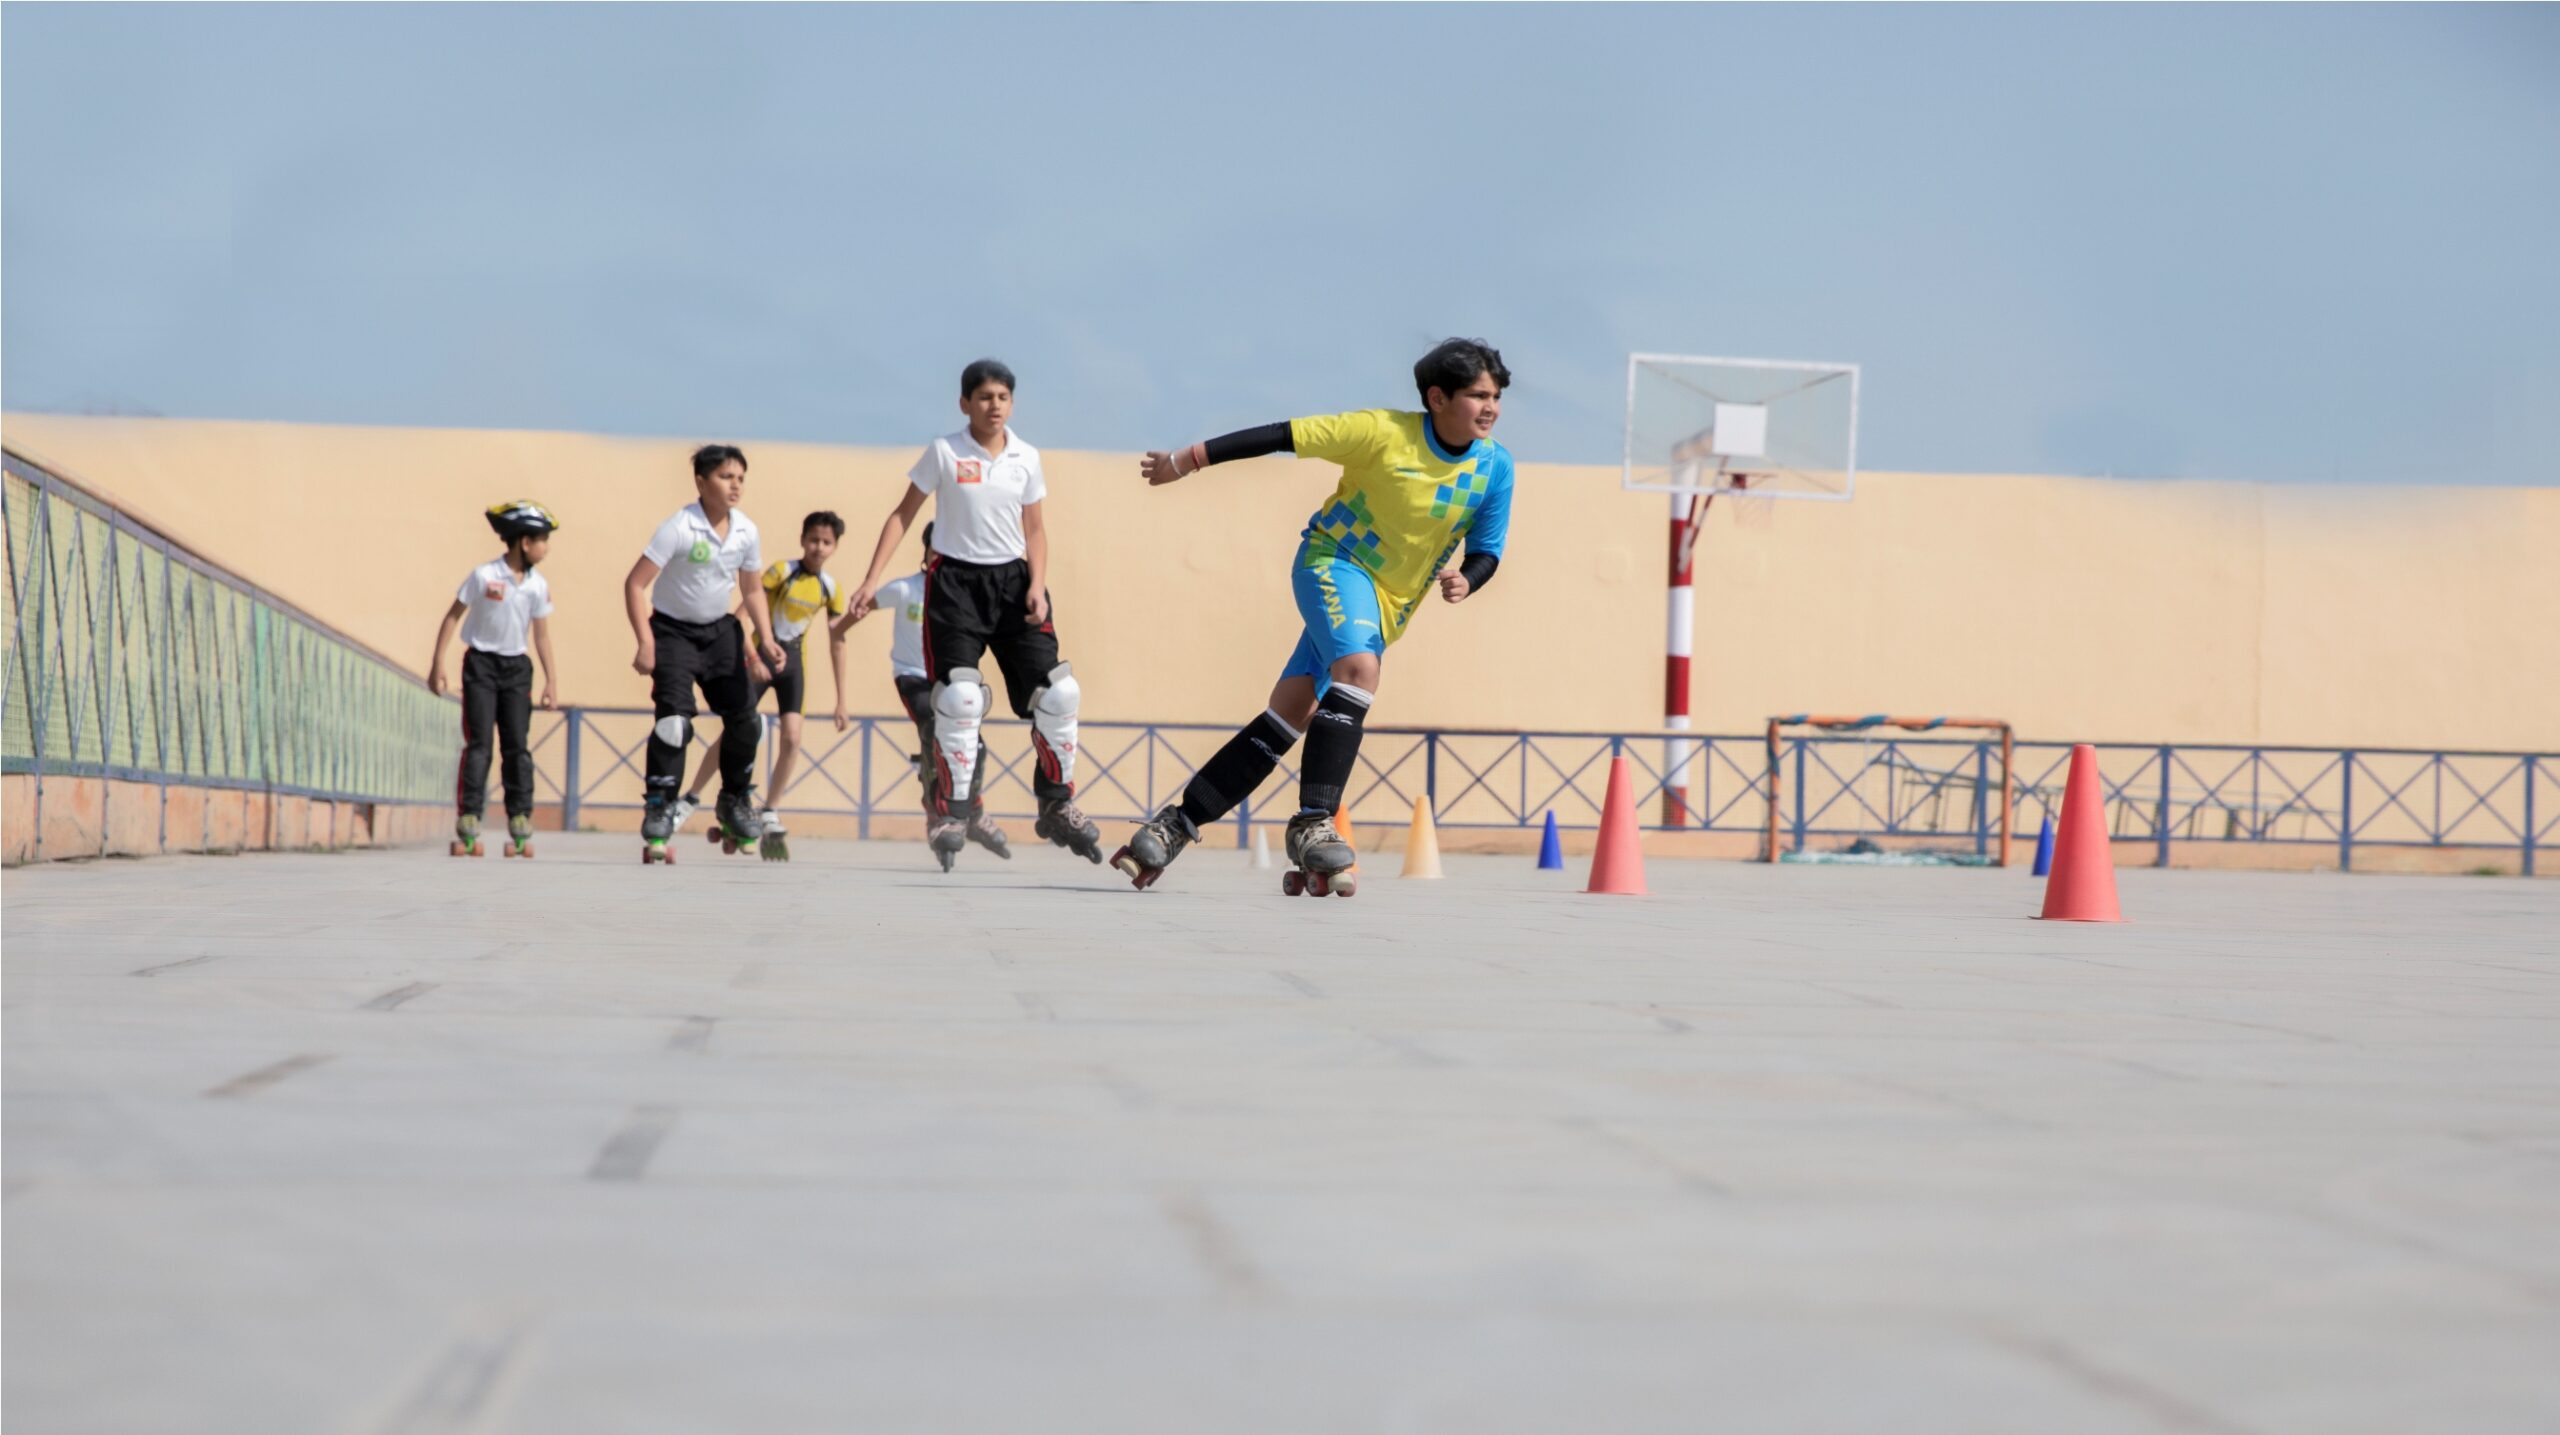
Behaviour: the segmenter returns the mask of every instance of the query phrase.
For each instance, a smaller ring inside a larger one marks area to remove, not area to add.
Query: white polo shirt
[[[731,509],[727,537],[716,535],[699,501],[679,510],[656,530],[643,554],[662,568],[651,592],[654,610],[685,622],[711,623],[726,615],[739,597],[738,573],[760,574],[762,567],[758,528],[742,511]]]
[[[1002,453],[990,455],[965,428],[932,441],[908,473],[913,486],[934,498],[934,550],[969,563],[998,564],[1025,558],[1021,508],[1045,499],[1045,480],[1038,452],[1008,429]]]
[[[531,620],[548,617],[553,610],[546,579],[536,570],[519,576],[501,556],[474,569],[461,584],[455,598],[466,610],[459,632],[464,647],[503,656],[521,656],[526,653]]]
[[[879,609],[890,614],[893,622],[890,658],[894,676],[922,678],[928,676],[922,638],[923,624],[924,577],[920,572],[884,584],[873,596]]]

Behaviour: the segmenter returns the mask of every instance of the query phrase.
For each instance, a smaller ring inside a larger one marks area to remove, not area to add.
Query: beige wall
[[[1777,710],[1960,712],[2010,718],[2024,737],[2560,749],[2559,488],[2391,490],[2217,482],[1866,474],[1853,504],[1717,505],[1700,551],[1697,712],[1705,730],[1746,732]],[[538,496],[566,522],[549,564],[565,702],[642,706],[617,584],[654,523],[691,497],[684,442],[538,433],[384,429],[8,415],[9,446],[106,492],[206,554],[421,669],[442,610],[464,571],[496,550],[479,511],[501,497]],[[1126,455],[1050,453],[1054,584],[1062,635],[1096,717],[1232,722],[1252,712],[1297,635],[1284,572],[1299,524],[1330,486],[1324,466],[1267,459],[1149,492]],[[1613,468],[1523,467],[1505,570],[1481,598],[1453,611],[1433,602],[1392,656],[1380,713],[1386,723],[1510,728],[1647,728],[1659,720],[1665,500],[1620,491]],[[853,526],[838,569],[852,581],[912,452],[741,440],[754,463],[746,503],[779,553],[809,508],[833,507]],[[850,700],[855,711],[894,712],[881,620],[853,631]]]

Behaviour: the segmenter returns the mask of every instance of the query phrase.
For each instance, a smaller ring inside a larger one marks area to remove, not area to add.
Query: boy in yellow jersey
[[[823,570],[845,531],[843,519],[829,511],[818,511],[803,519],[801,558],[775,564],[763,573],[761,582],[773,620],[773,636],[785,651],[780,668],[770,670],[752,651],[748,657],[749,675],[754,685],[751,710],[768,688],[774,693],[781,728],[768,787],[768,805],[761,810],[762,833],[761,854],[768,861],[789,861],[786,829],[771,803],[787,791],[802,742],[805,675],[803,636],[820,617],[838,618],[845,614],[849,596]],[[845,702],[845,640],[839,630],[828,624],[829,650],[835,695],[833,722],[840,733],[850,725]],[[670,814],[678,828],[699,807],[699,796],[717,767],[718,753],[706,753],[688,790]]]
[[[1168,484],[1212,464],[1282,451],[1338,463],[1343,473],[1331,500],[1310,518],[1293,566],[1292,584],[1306,630],[1271,693],[1268,707],[1194,774],[1180,799],[1140,826],[1112,862],[1142,890],[1209,824],[1251,795],[1304,732],[1300,810],[1287,827],[1288,891],[1352,895],[1354,853],[1331,822],[1356,764],[1362,729],[1380,679],[1384,654],[1435,585],[1446,602],[1461,602],[1491,579],[1504,552],[1513,482],[1512,456],[1490,437],[1510,375],[1497,351],[1478,340],[1450,339],[1417,361],[1413,374],[1425,411],[1371,410],[1265,425],[1141,459],[1141,474],[1152,485]]]

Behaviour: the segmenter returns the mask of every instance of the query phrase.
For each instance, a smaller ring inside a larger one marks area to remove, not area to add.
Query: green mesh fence
[[[128,518],[102,499],[12,453],[5,456],[7,571],[6,653],[0,660],[0,755],[6,771],[244,787],[356,801],[449,802],[456,728],[455,709],[397,666]]]

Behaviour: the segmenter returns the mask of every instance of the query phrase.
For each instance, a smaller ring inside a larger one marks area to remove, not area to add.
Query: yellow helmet
[[[487,520],[494,531],[505,541],[519,537],[547,535],[561,526],[555,516],[544,506],[531,500],[510,500],[491,506],[486,513]]]

